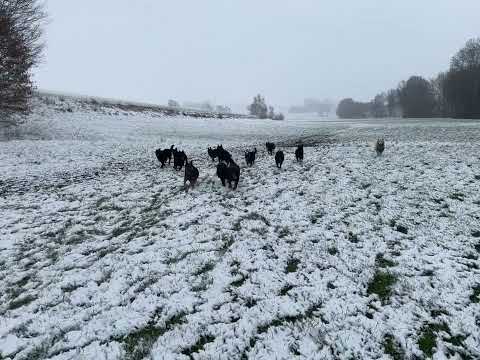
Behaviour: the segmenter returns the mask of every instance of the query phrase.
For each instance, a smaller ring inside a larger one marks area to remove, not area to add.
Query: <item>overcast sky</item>
[[[265,95],[268,102],[277,105],[289,105],[302,102],[305,97],[341,99],[345,96],[367,101],[378,92],[396,86],[399,81],[415,74],[430,77],[447,68],[451,57],[470,38],[480,36],[479,18],[480,0],[230,0],[84,0],[80,1],[48,0],[47,7],[50,17],[46,35],[47,46],[44,64],[35,72],[39,88],[89,95],[162,103],[170,99],[199,101],[205,100],[232,105],[247,103],[258,92]]]

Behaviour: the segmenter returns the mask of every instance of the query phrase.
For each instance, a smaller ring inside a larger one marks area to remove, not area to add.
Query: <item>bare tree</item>
[[[256,116],[261,119],[266,119],[268,116],[268,108],[265,101],[264,97],[262,97],[259,93],[254,99],[253,103],[246,108],[249,110],[250,114]]]
[[[14,114],[25,114],[29,109],[29,101],[33,88],[31,77],[31,70],[39,64],[44,47],[42,40],[43,33],[42,28],[46,18],[43,3],[36,0],[0,0],[0,122],[11,123]]]

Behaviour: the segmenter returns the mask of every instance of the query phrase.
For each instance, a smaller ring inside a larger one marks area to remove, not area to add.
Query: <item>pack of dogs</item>
[[[216,147],[208,147],[207,152],[212,162],[218,161],[216,168],[216,173],[223,186],[227,186],[233,190],[237,189],[240,178],[240,166],[234,161],[232,156],[221,144]],[[154,152],[163,169],[167,161],[170,166],[173,157],[174,170],[180,171],[184,166],[184,185],[187,189],[196,185],[199,175],[199,170],[193,164],[192,160],[188,161],[188,157],[184,151],[178,151],[173,144],[169,149],[158,149]],[[244,155],[247,166],[252,167],[255,163],[257,152],[255,147],[253,151],[245,151]],[[284,151],[278,150],[274,157],[277,168],[281,169],[285,159]],[[302,162],[304,158],[304,146],[300,143],[295,150],[295,158],[297,162]],[[385,149],[385,144],[384,139],[378,139],[375,145],[375,149],[379,157]],[[265,146],[269,155],[273,155],[277,146],[270,142],[266,142]]]

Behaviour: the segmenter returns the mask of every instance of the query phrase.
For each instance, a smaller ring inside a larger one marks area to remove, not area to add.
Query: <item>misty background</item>
[[[47,47],[43,64],[35,71],[35,79],[41,89],[162,104],[171,99],[181,101],[209,101],[246,112],[245,107],[257,93],[263,94],[269,103],[282,107],[303,103],[305,98],[328,98],[336,100],[346,97],[367,101],[380,90],[395,87],[399,81],[413,74],[431,77],[448,67],[451,56],[470,38],[478,36],[478,17],[480,6],[479,0],[407,0],[399,2],[372,0],[334,2],[313,0],[283,1],[276,0],[254,1],[179,1],[173,2],[114,0],[72,2],[61,0],[48,0],[47,5],[50,21],[46,29]]]

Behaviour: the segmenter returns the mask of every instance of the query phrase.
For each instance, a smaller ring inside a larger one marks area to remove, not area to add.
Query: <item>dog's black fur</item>
[[[378,139],[376,142],[375,148],[378,156],[382,155],[385,149],[385,144],[384,139]]]
[[[266,142],[266,148],[268,152],[269,155],[273,155],[273,153],[276,147],[274,143]]]
[[[218,149],[213,149],[215,148],[208,147],[208,154],[212,161],[216,161],[215,160],[218,156]]]
[[[275,158],[276,166],[279,168],[281,168],[284,161],[284,155],[283,151],[277,151],[276,155],[275,153]]]
[[[168,158],[168,163],[170,166],[174,145],[172,145],[170,149],[163,149],[165,150],[157,149],[155,152],[156,156],[158,160],[161,164],[161,168],[163,168],[164,167],[167,160]]]
[[[257,150],[258,149],[254,148],[254,151],[245,151],[245,160],[247,165],[249,166],[253,166],[255,162]]]
[[[173,151],[174,165],[174,169],[178,171],[180,171],[187,161],[188,160],[187,156],[183,150],[181,151],[177,151],[175,148]]]
[[[304,155],[304,147],[303,145],[299,145],[295,151],[296,160],[299,161],[303,161]]]
[[[219,162],[224,161],[222,162],[230,163],[232,160],[233,162],[231,154],[226,150],[223,147],[223,145],[218,145],[216,151],[217,151],[217,155]]]
[[[217,175],[221,181],[223,186],[226,186],[226,182],[228,182],[228,186],[234,190],[237,188],[240,177],[240,168],[232,159],[228,164],[222,161],[217,165]],[[233,187],[231,186],[233,182]]]
[[[199,172],[197,168],[193,165],[193,161],[190,161],[190,163],[186,162],[185,164],[184,185],[185,187],[188,180],[190,187],[194,187],[199,176]]]

